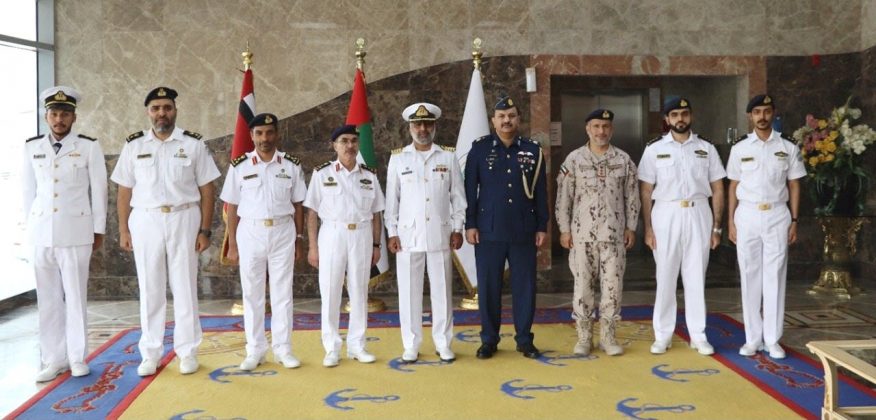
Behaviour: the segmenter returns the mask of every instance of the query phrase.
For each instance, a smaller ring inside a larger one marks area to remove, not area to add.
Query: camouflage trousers
[[[626,251],[622,243],[608,242],[575,242],[569,256],[569,265],[574,278],[574,283],[572,316],[574,320],[588,321],[594,318],[596,288],[597,282],[601,290],[599,306],[600,318],[608,320],[620,320],[621,297],[626,260]]]

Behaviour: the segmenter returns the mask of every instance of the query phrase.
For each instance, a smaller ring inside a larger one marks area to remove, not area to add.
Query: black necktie
[[[54,149],[56,154],[58,154],[62,146],[63,145],[59,142],[56,142],[52,145]]]

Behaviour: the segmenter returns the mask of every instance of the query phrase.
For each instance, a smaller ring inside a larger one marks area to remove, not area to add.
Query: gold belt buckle
[[[685,208],[692,207],[694,203],[688,200],[682,200],[678,203],[680,203],[680,207]]]
[[[160,210],[162,213],[167,213],[171,212],[171,206],[162,206],[161,205]]]
[[[772,208],[772,205],[768,203],[762,203],[758,205],[758,210],[764,211],[769,210]]]
[[[347,227],[348,230],[355,230],[357,226],[355,223],[350,223],[352,224],[348,224]]]
[[[273,224],[274,220],[272,219],[264,219],[263,222],[265,227],[272,227],[274,223]]]

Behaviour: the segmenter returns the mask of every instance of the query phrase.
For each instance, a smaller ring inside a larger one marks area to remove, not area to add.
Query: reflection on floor
[[[794,350],[808,355],[805,343],[816,340],[876,339],[876,300],[870,295],[857,296],[850,300],[842,300],[824,296],[812,296],[807,293],[810,284],[796,283],[788,286],[786,304],[785,333],[781,343]],[[35,303],[31,302],[9,309],[0,309],[0,363],[4,367],[0,372],[0,415],[9,413],[41,388],[32,381],[39,368],[39,348],[37,338],[37,312]],[[138,301],[91,301],[89,305],[89,346],[93,351],[120,330],[139,326]],[[706,289],[708,311],[725,313],[741,321],[740,290],[736,287],[719,287]],[[653,288],[648,290],[627,290],[623,296],[623,305],[653,304]],[[200,310],[203,315],[228,314],[234,302],[230,300],[201,301]],[[567,293],[538,295],[538,307],[568,307],[572,296]],[[318,313],[320,309],[319,298],[302,298],[295,301],[295,313]],[[381,296],[391,311],[397,309],[397,297]],[[858,285],[876,294],[876,279]],[[511,305],[510,296],[505,296],[504,305]],[[683,306],[682,294],[679,290],[679,307]],[[172,319],[170,304],[167,319]],[[875,358],[871,355],[865,355],[872,362]],[[460,296],[454,301],[458,305]],[[428,297],[424,303],[428,308]],[[387,357],[398,355],[377,355]]]

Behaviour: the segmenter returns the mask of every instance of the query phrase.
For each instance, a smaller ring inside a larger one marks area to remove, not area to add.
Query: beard
[[[71,130],[72,125],[70,126],[57,125],[51,127],[51,130],[53,134],[56,138],[62,138],[69,134]]]
[[[433,142],[433,141],[437,132],[433,130],[432,132],[426,135],[422,136],[412,133],[412,138],[414,142],[420,145],[427,145]]]
[[[681,134],[683,134],[689,131],[690,131],[691,125],[687,124],[678,123],[670,126],[670,129],[674,132]]]

